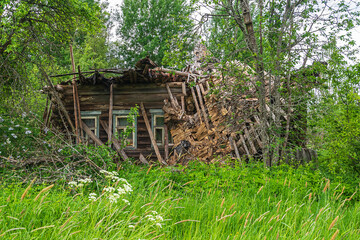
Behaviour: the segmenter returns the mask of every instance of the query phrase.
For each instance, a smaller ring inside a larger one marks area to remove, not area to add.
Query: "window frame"
[[[99,138],[99,116],[101,115],[101,111],[81,111],[80,115],[81,119],[81,120],[88,119],[95,119],[95,130],[94,134]],[[86,132],[82,130],[84,134],[84,141],[85,139],[87,143],[89,138],[90,140],[91,138]],[[91,131],[92,128],[88,126]],[[97,144],[95,143],[94,143],[95,145]]]
[[[114,137],[118,129],[118,123],[117,119],[120,118],[124,118],[127,120],[128,115],[130,114],[130,110],[114,110],[113,113],[113,124],[112,128]],[[134,127],[133,136],[133,144],[131,145],[125,146],[125,149],[137,149],[137,117],[135,117]]]
[[[165,123],[164,121],[164,125],[162,127],[158,126],[155,126],[155,118],[158,117],[163,117],[165,121],[165,119],[164,116],[164,111],[161,109],[150,109],[151,117],[151,128],[155,139],[154,139],[156,142],[156,134],[155,130],[159,128],[162,129],[163,129],[162,134],[162,144],[157,144],[158,147],[165,147]],[[168,145],[171,146],[174,144],[169,141],[171,136],[170,137],[170,132],[168,129]],[[151,144],[151,145],[153,149],[153,144]]]

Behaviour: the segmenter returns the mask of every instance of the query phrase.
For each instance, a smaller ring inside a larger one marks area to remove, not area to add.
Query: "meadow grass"
[[[321,172],[310,169],[293,169],[289,167],[274,168],[270,170],[259,167],[224,167],[203,165],[184,168],[153,168],[134,166],[123,166],[118,175],[126,178],[133,187],[133,192],[124,194],[120,197],[129,200],[130,206],[123,201],[111,202],[103,189],[110,186],[118,187],[120,183],[99,179],[80,188],[70,189],[67,183],[55,183],[54,185],[18,184],[2,182],[0,190],[0,238],[9,239],[220,239],[360,239],[360,207],[357,190],[358,182],[351,187],[346,183],[335,182],[323,177]],[[98,193],[95,201],[89,200],[89,193]]]

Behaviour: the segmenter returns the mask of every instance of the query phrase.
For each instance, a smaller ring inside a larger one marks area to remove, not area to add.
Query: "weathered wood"
[[[173,95],[168,84],[166,84],[166,88],[170,99],[170,101],[174,109],[179,109],[180,107],[176,99]]]
[[[92,132],[86,124],[87,123],[84,123],[81,119],[81,125],[80,125],[81,127],[88,135],[96,144],[100,146],[105,144]]]
[[[167,161],[169,157],[169,143],[168,128],[166,124],[164,126],[164,147],[165,161]]]
[[[240,164],[242,163],[241,160],[241,159],[238,148],[237,147],[235,142],[234,142],[232,137],[230,135],[229,140],[230,144],[234,150],[237,158]]]
[[[147,165],[149,165],[149,163],[143,155],[143,154],[140,153],[139,156],[139,160],[143,163]]]
[[[113,135],[112,137],[112,141],[114,146],[116,150],[123,159],[127,161],[129,160],[127,155],[123,149],[122,150],[121,145],[118,141]],[[100,124],[101,124],[103,128],[106,132],[108,135],[109,127],[105,121],[101,120],[100,119]]]
[[[186,85],[185,81],[184,83],[183,81],[181,87],[182,85],[182,94],[185,96],[187,96]]]
[[[194,101],[198,116],[199,116],[200,122],[203,122],[201,114],[199,105],[197,99],[195,92],[193,87],[190,87],[192,95]]]
[[[163,161],[163,160],[159,151],[159,149],[155,140],[150,124],[147,116],[146,111],[144,107],[144,105],[141,101],[140,107],[142,112],[142,115],[144,119],[149,135],[155,151],[157,157],[160,164],[167,165],[167,163]]]
[[[244,138],[243,135],[240,135],[240,139],[242,143],[246,153],[250,160],[251,156],[250,153],[248,149]]]
[[[79,129],[80,122],[80,118],[78,110],[78,103],[76,91],[77,86],[76,85],[76,78],[75,73],[76,73],[75,69],[75,65],[74,61],[72,45],[70,43],[70,55],[72,67],[73,75],[72,83],[73,95],[74,108],[75,124],[75,129],[76,141],[77,143],[81,142],[80,138]]]
[[[204,120],[205,118],[205,123],[207,127],[208,131],[210,128],[208,118],[205,108],[202,97],[199,86],[197,85],[196,84],[196,88],[198,95],[200,104],[203,114]]]
[[[181,108],[184,113],[185,111],[185,97],[183,96],[181,96]]]
[[[190,75],[197,77],[209,77],[205,75],[200,75],[187,72],[178,71],[171,69],[164,68],[160,67],[157,67],[151,70],[154,71],[165,72],[170,73],[181,76],[185,76],[186,77]]]
[[[108,122],[109,122],[108,130],[107,134],[108,132],[108,142],[109,140],[109,143],[112,138],[112,130],[113,122],[112,124],[113,116],[112,117],[113,109],[113,84],[111,84],[110,87],[110,91],[109,108],[109,118]],[[111,143],[108,144],[111,146]]]
[[[255,148],[255,144],[254,146],[253,140],[250,135],[246,127],[245,126],[244,131],[245,135],[247,139],[252,150],[252,154],[253,154],[257,153],[257,149]]]
[[[206,95],[207,93],[204,88],[203,83],[200,83],[199,86],[202,93],[202,95]]]

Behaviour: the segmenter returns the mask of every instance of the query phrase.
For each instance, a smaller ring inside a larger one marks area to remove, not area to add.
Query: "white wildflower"
[[[16,139],[17,137],[17,135],[13,133],[12,132],[11,136]]]
[[[120,178],[115,176],[111,176],[113,177],[111,178],[113,182],[116,182],[120,180]]]
[[[7,138],[6,142],[7,144],[11,144],[10,138]]]
[[[135,226],[134,225],[130,225],[127,227],[131,228],[135,228]]]
[[[161,221],[160,222],[164,220],[162,216],[158,215],[155,217],[157,221]]]
[[[11,127],[10,126],[8,130],[11,131],[15,129]]]
[[[153,215],[147,215],[144,217],[151,221],[155,221],[155,219]]]
[[[83,183],[80,183],[76,186],[81,187],[85,186],[84,185]]]
[[[62,150],[63,149],[58,149],[59,154]]]
[[[156,223],[155,225],[161,228],[162,228],[162,227],[161,223]]]
[[[26,135],[33,133],[29,130],[28,130],[26,131],[25,132]]]
[[[126,194],[126,191],[122,188],[121,187],[117,189],[118,194]]]
[[[21,126],[17,124],[16,126],[15,124],[15,127],[19,127]]]
[[[119,175],[118,174],[116,171],[112,171],[111,174],[115,176]]]
[[[71,181],[67,184],[72,188],[76,188],[78,186],[77,182],[73,181]]]
[[[155,215],[159,214],[155,211],[150,211]]]
[[[93,181],[89,178],[84,178],[86,179],[80,179],[79,182],[84,183],[90,183]]]
[[[27,115],[27,113],[25,112],[24,113],[23,111],[22,116],[24,119]]]
[[[127,192],[132,192],[133,191],[131,187],[131,185],[123,184],[124,190]]]
[[[46,126],[43,131],[44,131],[44,132],[46,135],[49,130]]]
[[[95,201],[96,199],[97,194],[95,193],[90,193],[89,196],[89,200],[91,201]]]
[[[121,200],[125,203],[125,204],[130,205],[130,202],[128,200],[124,199]]]
[[[117,203],[117,199],[121,196],[118,194],[114,193],[109,195],[109,199],[110,203]]]
[[[111,187],[107,187],[103,189],[104,191],[109,192],[114,192],[115,190],[115,188]]]

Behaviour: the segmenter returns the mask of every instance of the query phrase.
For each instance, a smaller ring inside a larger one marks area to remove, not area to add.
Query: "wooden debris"
[[[139,156],[139,160],[144,164],[149,165],[149,163],[143,155],[143,154],[140,153]]]

